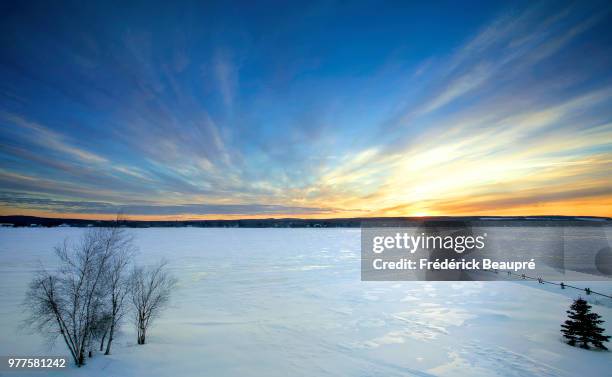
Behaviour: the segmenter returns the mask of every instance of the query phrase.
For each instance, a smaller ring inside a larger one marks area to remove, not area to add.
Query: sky
[[[612,3],[604,1],[562,2],[443,2],[281,1],[186,2],[9,2],[0,4],[0,214],[111,219],[118,211],[133,219],[213,219],[226,218],[478,215],[551,215],[612,216]]]

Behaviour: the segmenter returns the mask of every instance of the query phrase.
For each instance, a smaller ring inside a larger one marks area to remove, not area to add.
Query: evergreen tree
[[[561,331],[564,337],[568,340],[568,344],[575,346],[578,344],[581,348],[590,349],[589,343],[598,348],[607,350],[607,348],[603,343],[609,340],[610,336],[603,335],[604,328],[598,326],[604,322],[598,314],[590,311],[591,307],[584,299],[578,297],[567,312],[569,318],[565,323],[561,325],[562,329]]]

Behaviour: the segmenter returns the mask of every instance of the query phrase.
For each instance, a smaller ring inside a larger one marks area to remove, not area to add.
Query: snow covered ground
[[[149,263],[165,256],[180,283],[171,306],[153,326],[144,346],[137,346],[131,323],[126,323],[111,356],[95,355],[84,368],[53,372],[48,375],[91,376],[333,376],[609,376],[612,353],[581,350],[562,343],[559,330],[567,309],[578,292],[527,282],[360,282],[360,232],[355,229],[234,229],[162,228],[133,230],[140,250],[139,263]],[[68,355],[60,339],[53,345],[45,344],[38,335],[26,333],[20,324],[24,316],[21,305],[27,286],[40,260],[46,267],[56,264],[51,247],[67,237],[78,237],[82,229],[57,228],[53,229],[0,229],[0,355]],[[593,308],[606,319],[607,334],[612,333],[612,304],[604,300]],[[607,293],[612,293],[612,282],[588,284]],[[18,376],[42,376],[45,372],[17,372]]]

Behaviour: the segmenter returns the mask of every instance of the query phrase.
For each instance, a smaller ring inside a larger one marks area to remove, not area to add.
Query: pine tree
[[[604,322],[598,314],[590,311],[591,307],[584,299],[578,297],[567,312],[569,319],[565,323],[561,325],[562,329],[561,331],[564,337],[568,340],[568,344],[574,346],[578,343],[581,348],[590,349],[589,343],[598,348],[607,350],[607,348],[603,343],[609,340],[610,336],[603,335],[604,328],[598,326]]]

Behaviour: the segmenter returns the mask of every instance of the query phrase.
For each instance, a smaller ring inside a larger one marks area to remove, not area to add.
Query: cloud
[[[415,110],[411,110],[402,118],[426,115],[441,109],[447,105],[480,92],[491,91],[507,84],[510,80],[515,79],[520,83],[524,77],[541,62],[560,52],[576,38],[598,24],[603,18],[604,13],[588,16],[584,16],[568,26],[568,18],[572,13],[567,9],[562,9],[552,14],[548,14],[536,6],[518,13],[512,12],[501,16],[492,22],[450,57],[438,73],[438,83],[433,84],[431,92],[433,96]]]
[[[18,127],[22,128],[20,135],[26,138],[31,142],[36,144],[41,147],[54,150],[63,154],[68,155],[82,162],[99,164],[109,162],[106,158],[80,148],[74,146],[67,142],[63,136],[37,123],[29,121],[18,115],[8,113],[0,114],[3,121]]]
[[[227,109],[231,110],[235,97],[234,93],[237,88],[238,82],[238,77],[237,70],[227,52],[223,51],[218,51],[215,55],[213,65],[214,76],[217,82],[220,94]]]
[[[0,28],[20,42],[5,45],[7,61],[0,65],[0,124],[0,191],[6,206],[70,213],[111,213],[121,210],[153,215],[187,213],[240,215],[304,213],[308,215],[456,213],[498,210],[505,213],[567,202],[567,211],[602,213],[612,198],[599,188],[612,186],[608,177],[612,150],[612,77],[609,71],[612,56],[609,41],[599,34],[610,18],[609,6],[577,3],[561,8],[556,4],[540,3],[503,11],[483,26],[465,24],[452,36],[436,32],[413,47],[404,22],[383,27],[376,43],[367,38],[358,44],[335,44],[347,37],[342,30],[362,33],[334,15],[341,10],[329,6],[326,17],[339,25],[328,31],[314,14],[304,18],[287,15],[287,21],[266,32],[267,25],[243,25],[215,14],[212,29],[227,30],[225,21],[232,25],[230,33],[216,33],[205,23],[154,22],[125,25],[125,13],[90,28],[77,18],[73,24],[63,22],[66,33],[43,35],[46,22],[35,28],[26,12]],[[597,192],[603,209],[593,206]],[[47,15],[49,25],[62,18]],[[177,24],[178,31],[163,26]],[[319,36],[312,28],[326,30]],[[379,22],[397,22],[393,17]]]
[[[610,192],[599,188],[612,186],[612,180],[599,178],[605,171],[609,171],[612,160],[612,124],[602,123],[610,113],[604,112],[598,119],[596,109],[612,100],[612,90],[605,87],[572,97],[563,102],[488,118],[477,112],[457,123],[442,124],[419,135],[418,139],[403,148],[367,150],[345,159],[336,168],[322,176],[317,192],[321,193],[323,202],[338,208],[364,208],[374,213],[413,213],[466,214],[479,213],[478,204],[484,211],[497,202],[501,211],[513,206],[559,201],[563,198],[570,200],[596,192],[605,199]],[[497,193],[494,199],[477,201],[493,192]],[[520,200],[506,200],[520,194]],[[583,119],[582,114],[590,114],[590,120]],[[555,187],[556,195],[546,194]],[[485,114],[492,110],[482,109]],[[577,188],[588,185],[584,190]],[[468,207],[467,202],[475,203]]]
[[[480,64],[463,75],[453,79],[443,91],[435,97],[420,110],[418,114],[426,114],[434,111],[448,104],[475,89],[479,87],[489,79],[492,74],[492,69],[484,64]]]
[[[56,200],[52,199],[18,196],[0,195],[0,206],[16,207],[34,210],[50,211],[58,213],[109,214],[121,213],[128,215],[158,215],[162,216],[171,215],[249,215],[273,214],[275,215],[284,214],[317,214],[334,212],[326,208],[299,207],[279,205],[261,204],[186,204],[176,205],[142,204],[138,205],[130,204],[115,204],[104,202]]]

